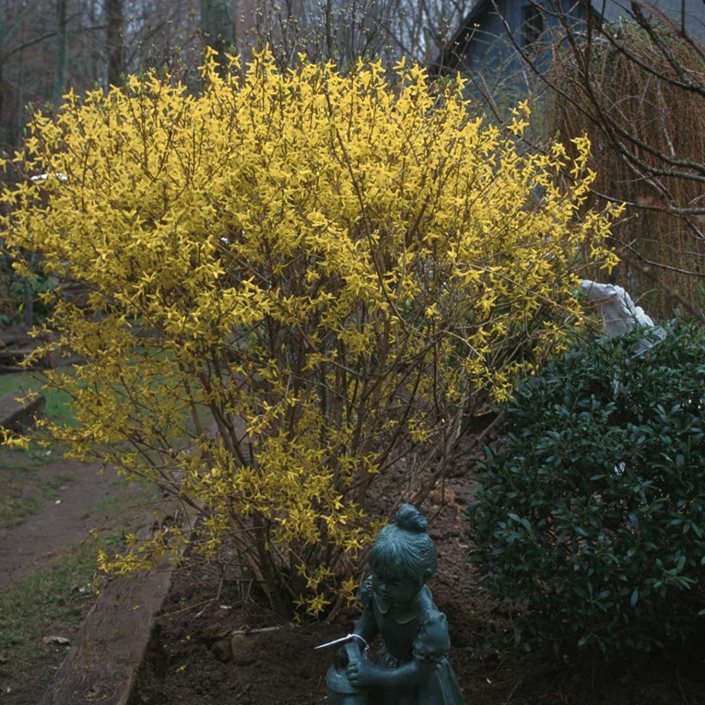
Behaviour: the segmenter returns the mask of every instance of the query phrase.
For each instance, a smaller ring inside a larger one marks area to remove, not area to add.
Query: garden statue
[[[428,521],[414,506],[405,503],[397,512],[394,523],[384,526],[376,538],[369,556],[369,563],[372,573],[363,583],[358,593],[364,610],[352,634],[316,648],[344,643],[326,677],[329,705],[462,705],[463,699],[454,672],[447,659],[450,643],[445,615],[436,607],[426,583],[435,572],[436,556],[434,544],[427,531]],[[380,635],[382,646],[374,659],[367,657],[367,644]]]
[[[603,331],[609,339],[626,333],[638,326],[643,329],[645,334],[640,341],[635,354],[639,355],[665,338],[665,330],[654,323],[641,307],[635,305],[628,293],[620,286],[595,282],[590,280],[582,280],[580,284],[581,291],[585,294],[588,300],[597,306],[603,319]]]

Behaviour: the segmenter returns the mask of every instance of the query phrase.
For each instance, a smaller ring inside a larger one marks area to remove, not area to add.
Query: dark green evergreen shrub
[[[596,647],[606,653],[625,648],[649,650],[690,637],[705,626],[705,331],[692,323],[678,322],[666,326],[667,338],[639,356],[642,332],[610,340],[602,339],[570,349],[520,388],[505,408],[504,436],[494,452],[489,449],[477,493],[469,512],[474,550],[473,555],[485,586],[512,611],[517,640],[529,646]]]

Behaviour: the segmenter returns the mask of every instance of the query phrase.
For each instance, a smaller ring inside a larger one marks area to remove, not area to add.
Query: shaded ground
[[[313,650],[313,646],[347,633],[358,613],[353,609],[332,624],[284,624],[264,606],[249,584],[241,580],[226,556],[220,566],[193,565],[178,570],[161,616],[157,618],[153,635],[130,705],[221,705],[229,702],[245,705],[322,705],[325,701],[324,675],[332,654]],[[450,657],[464,691],[466,705],[701,705],[705,705],[705,652],[679,654],[673,658],[645,657],[628,663],[599,661],[570,663],[539,654],[499,659],[488,643],[492,633],[508,627],[493,613],[493,605],[479,589],[468,565],[464,511],[470,496],[472,482],[469,469],[448,481],[444,505],[440,508],[438,496],[423,509],[433,518],[430,526],[439,552],[439,572],[430,584],[437,604],[448,616],[453,646]],[[232,630],[254,630],[230,640]]]

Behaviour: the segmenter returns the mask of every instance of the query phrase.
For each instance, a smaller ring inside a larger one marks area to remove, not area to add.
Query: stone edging
[[[7,393],[0,398],[0,427],[12,431],[20,431],[29,427],[33,424],[34,418],[41,413],[45,405],[45,397],[40,394],[30,395],[18,390]]]
[[[162,606],[171,586],[174,568],[172,564],[156,566],[154,570],[130,576],[120,576],[109,579],[83,623],[76,640],[41,700],[39,705],[128,705],[150,640],[154,618]],[[180,521],[182,528],[189,535],[193,519],[186,510]],[[138,532],[138,536],[145,537],[151,534],[153,527],[151,523]]]
[[[168,569],[161,572],[156,571],[134,577],[120,577],[110,580],[101,592],[96,602],[83,623],[75,645],[70,650],[41,701],[41,705],[127,705],[150,638],[153,616],[160,609],[171,583],[172,571]]]

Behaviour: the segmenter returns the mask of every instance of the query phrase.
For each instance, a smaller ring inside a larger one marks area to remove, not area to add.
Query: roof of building
[[[663,15],[673,21],[677,30],[686,31],[690,37],[705,43],[705,0],[637,0],[645,14]],[[432,68],[438,73],[457,67],[480,26],[482,19],[496,7],[495,0],[477,0],[443,50]],[[630,0],[591,0],[592,7],[600,17],[609,22],[615,22],[622,18],[634,18],[634,11]],[[524,0],[524,2],[532,2],[537,0]]]
[[[440,73],[446,70],[456,68],[473,37],[475,30],[475,25],[480,18],[493,7],[492,0],[477,0],[469,12],[462,20],[457,30],[446,44],[432,68],[436,72]]]

